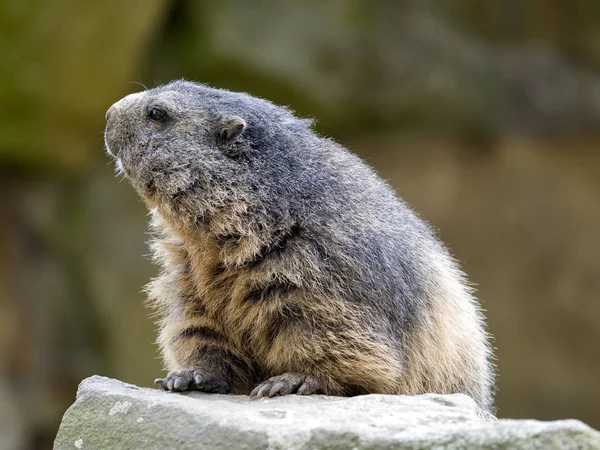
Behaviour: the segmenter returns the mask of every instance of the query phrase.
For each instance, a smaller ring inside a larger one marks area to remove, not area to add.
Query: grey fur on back
[[[382,391],[387,393],[458,392],[469,394],[486,410],[492,407],[493,372],[490,349],[479,306],[456,263],[425,222],[418,218],[364,162],[334,141],[315,135],[308,120],[298,119],[287,109],[258,98],[185,81],[175,81],[148,91],[128,96],[110,108],[106,137],[107,149],[117,160],[117,165],[153,211],[162,237],[188,243],[187,254],[202,253],[208,244],[194,247],[195,234],[211,237],[221,267],[246,278],[258,273],[275,281],[252,299],[258,305],[274,292],[281,307],[302,309],[304,304],[326,300],[349,312],[349,325],[360,330],[356,333],[383,345],[394,367],[386,376],[394,378]],[[153,107],[167,112],[168,118],[160,123],[148,123],[148,113]],[[172,312],[162,294],[153,295],[165,317]],[[232,122],[239,126],[232,140],[223,139]],[[195,278],[193,292],[202,292],[201,281]],[[247,353],[261,365],[260,351]],[[218,326],[226,335],[228,328],[224,322]],[[337,325],[327,326],[327,332],[335,333]],[[167,262],[163,264],[164,273],[172,269]]]

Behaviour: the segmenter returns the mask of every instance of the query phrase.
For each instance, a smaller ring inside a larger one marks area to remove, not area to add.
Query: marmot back
[[[181,80],[126,97],[108,109],[105,138],[107,150],[115,158],[118,170],[127,177],[151,210],[154,233],[153,254],[163,270],[148,287],[149,296],[160,317],[159,343],[169,375],[157,380],[166,390],[247,393],[256,396],[322,393],[330,395],[452,393],[470,394],[484,410],[492,407],[493,374],[490,349],[481,312],[460,269],[426,223],[419,219],[365,163],[336,143],[313,133],[310,121],[296,118],[290,111],[262,99]]]

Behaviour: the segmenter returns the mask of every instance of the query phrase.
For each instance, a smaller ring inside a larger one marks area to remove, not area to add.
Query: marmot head
[[[263,215],[262,220],[279,220],[289,214],[286,197],[294,190],[294,180],[302,177],[302,162],[310,146],[297,144],[316,138],[310,129],[310,121],[297,118],[287,109],[243,93],[235,93],[185,81],[175,81],[166,85],[127,96],[110,107],[106,115],[105,143],[108,153],[115,159],[118,171],[126,177],[150,207],[159,207],[182,216],[186,220],[204,221],[216,213],[236,208],[238,217],[244,211],[249,215]]]

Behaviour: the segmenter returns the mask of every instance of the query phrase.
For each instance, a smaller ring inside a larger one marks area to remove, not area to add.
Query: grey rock
[[[576,420],[545,422],[530,420],[498,420],[479,409],[469,397],[462,395],[439,395],[403,396],[369,395],[350,398],[318,396],[289,396],[270,399],[250,400],[245,396],[192,393],[168,393],[154,389],[142,388],[104,377],[94,376],[83,381],[78,389],[76,402],[65,413],[54,445],[54,449],[168,449],[399,449],[443,448],[456,449],[480,448],[567,449],[585,449],[600,448],[600,433]]]

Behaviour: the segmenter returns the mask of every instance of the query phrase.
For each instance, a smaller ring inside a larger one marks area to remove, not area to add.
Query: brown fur
[[[234,392],[247,394],[258,382],[283,373],[304,373],[314,375],[322,384],[321,391],[333,395],[345,395],[370,392],[397,393],[402,377],[402,368],[398,357],[384,342],[380,342],[358,319],[360,313],[338,299],[325,297],[316,289],[307,287],[310,272],[319,270],[316,263],[311,266],[310,261],[282,260],[260,269],[244,267],[245,255],[253,255],[258,249],[247,244],[235,249],[227,249],[213,233],[196,231],[191,235],[180,229],[178,221],[170,227],[159,212],[155,210],[153,228],[164,237],[155,240],[152,245],[153,253],[164,271],[148,287],[149,297],[160,311],[160,332],[158,340],[168,370],[175,371],[200,367],[210,358],[198,358],[198,350],[204,346],[217,347],[224,352],[215,354],[224,364],[233,363],[236,378]],[[276,295],[270,295],[267,302],[258,298],[248,300],[256,290],[276,282],[297,286],[292,293],[288,287],[285,302]],[[211,329],[214,333],[192,333],[185,335],[184,331],[199,327]]]

